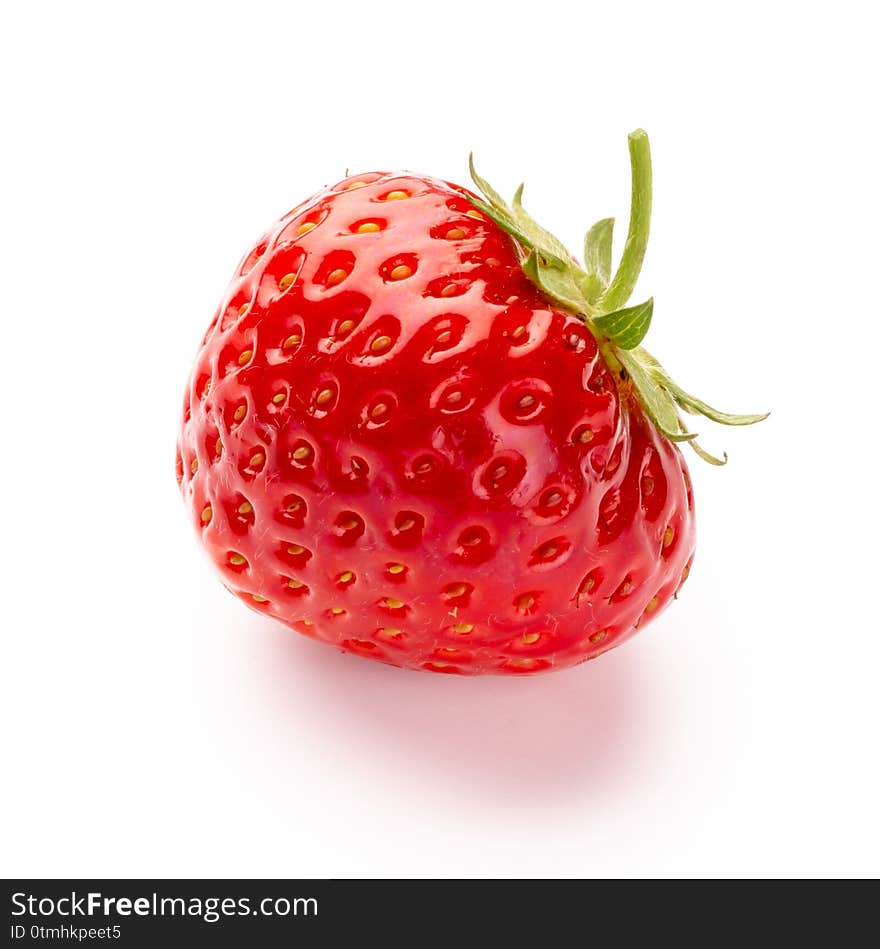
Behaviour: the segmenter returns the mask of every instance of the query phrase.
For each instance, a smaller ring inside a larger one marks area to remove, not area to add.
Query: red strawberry
[[[588,234],[586,271],[523,211],[518,194],[510,208],[478,177],[488,203],[460,187],[430,177],[376,172],[349,178],[313,197],[279,220],[244,258],[202,343],[187,390],[176,472],[198,533],[228,587],[249,605],[316,639],[395,665],[453,673],[527,673],[576,664],[618,645],[666,606],[686,577],[694,550],[693,502],[688,472],[674,440],[690,439],[679,422],[676,404],[736,425],[758,418],[723,416],[680,390],[638,344],[651,317],[651,304],[621,310],[641,264],[650,213],[650,170],[645,133],[633,133],[634,211],[620,269],[610,280],[611,222],[601,222]]]

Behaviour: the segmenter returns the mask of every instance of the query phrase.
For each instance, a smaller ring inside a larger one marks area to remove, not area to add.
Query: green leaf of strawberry
[[[653,297],[644,303],[605,314],[601,314],[592,318],[592,322],[604,335],[615,343],[620,349],[627,350],[634,349],[644,338],[650,326],[653,310]]]
[[[529,279],[557,302],[570,309],[577,312],[585,305],[580,284],[571,268],[557,265],[536,250],[531,250],[522,265],[523,271]]]
[[[611,277],[612,255],[612,244],[614,221],[613,217],[599,220],[587,233],[584,242],[584,257],[586,273],[591,279],[598,292],[590,296],[590,302],[594,303],[607,287]]]

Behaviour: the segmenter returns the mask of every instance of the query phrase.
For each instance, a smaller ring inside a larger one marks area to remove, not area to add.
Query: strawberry
[[[634,207],[619,269],[611,277],[611,220],[601,221],[587,234],[584,268],[521,207],[521,188],[510,206],[472,170],[486,200],[457,185],[413,174],[375,172],[346,178],[285,214],[245,256],[204,338],[187,388],[176,473],[200,540],[229,588],[249,606],[313,638],[394,665],[447,673],[530,673],[578,664],[618,645],[662,611],[687,577],[694,551],[693,497],[688,472],[676,442],[687,441],[709,460],[680,422],[679,407],[728,424],[750,424],[763,416],[728,416],[691,397],[639,346],[652,316],[652,302],[626,308],[644,253],[650,214],[650,161],[646,136],[641,131],[630,136]]]

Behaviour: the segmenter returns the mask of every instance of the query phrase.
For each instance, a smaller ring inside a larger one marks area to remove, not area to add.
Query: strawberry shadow
[[[274,627],[266,644],[263,687],[295,735],[305,727],[320,729],[326,752],[351,765],[352,773],[375,773],[383,785],[392,780],[403,794],[468,800],[471,807],[519,812],[555,802],[592,800],[645,786],[646,774],[656,768],[656,740],[666,704],[662,674],[636,642],[624,645],[595,661],[565,671],[528,677],[460,677],[400,670],[343,653]]]

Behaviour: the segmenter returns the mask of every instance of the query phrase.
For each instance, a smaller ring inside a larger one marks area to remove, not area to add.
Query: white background
[[[2,322],[3,830],[0,869],[5,875],[311,876],[874,875],[878,874],[878,458],[876,372],[878,313],[877,59],[868,3],[613,4],[409,3],[37,3],[8,6],[2,23]],[[638,294],[657,299],[650,347],[685,386],[730,411],[774,410],[770,421],[750,430],[705,432],[705,445],[731,452],[726,470],[691,462],[698,504],[699,556],[681,599],[649,631],[589,666],[537,679],[460,679],[400,672],[320,647],[246,610],[222,589],[197,549],[177,494],[172,462],[181,395],[193,353],[239,256],[277,215],[344,172],[403,167],[463,182],[471,147],[486,175],[508,192],[524,177],[528,207],[575,247],[596,217],[627,218],[627,132],[641,125],[652,135],[656,199],[652,241]]]

